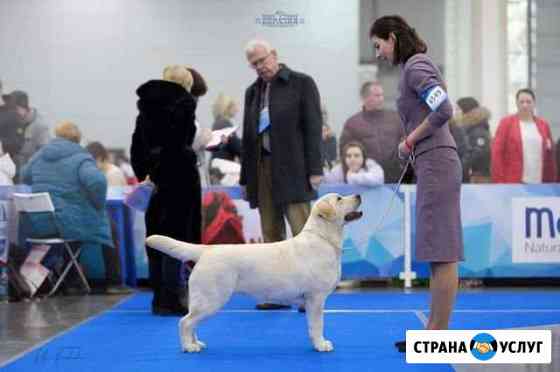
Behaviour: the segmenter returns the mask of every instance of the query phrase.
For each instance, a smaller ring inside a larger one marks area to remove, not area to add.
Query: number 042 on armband
[[[435,86],[425,90],[421,95],[421,97],[424,101],[430,108],[432,111],[436,111],[439,107],[447,98],[447,94],[444,89],[440,86]]]

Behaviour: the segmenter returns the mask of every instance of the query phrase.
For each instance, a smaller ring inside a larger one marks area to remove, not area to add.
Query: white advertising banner
[[[515,263],[560,263],[560,197],[524,197],[524,198],[512,198],[512,261]]]

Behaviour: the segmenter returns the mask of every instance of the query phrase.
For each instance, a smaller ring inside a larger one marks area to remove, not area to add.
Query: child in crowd
[[[336,165],[330,172],[325,175],[325,183],[345,183],[363,186],[372,186],[384,183],[384,171],[378,163],[372,159],[368,159],[365,148],[361,143],[353,141],[345,145],[342,151],[342,155],[341,164]]]

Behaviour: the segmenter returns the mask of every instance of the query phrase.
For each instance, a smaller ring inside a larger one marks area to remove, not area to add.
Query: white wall
[[[188,64],[198,68],[207,78],[210,91],[200,102],[197,114],[203,126],[211,126],[210,105],[221,90],[242,101],[245,88],[255,79],[255,72],[248,68],[243,51],[245,43],[254,36],[268,39],[279,51],[281,61],[314,77],[331,116],[331,123],[337,132],[345,119],[358,109],[358,1],[316,0],[246,0],[242,1],[210,0],[205,1],[189,0],[20,0],[16,1],[0,0],[0,75],[6,92],[17,88],[28,92],[32,102],[52,124],[62,119],[72,119],[83,129],[85,140],[99,140],[111,147],[129,147],[136,112],[135,88],[147,79],[159,78],[164,65],[173,63]],[[303,17],[305,23],[291,28],[267,27],[257,24],[256,17],[281,11]]]
[[[221,90],[242,101],[245,88],[254,80],[255,74],[247,65],[243,50],[245,43],[256,36],[268,39],[279,51],[281,61],[314,77],[330,114],[330,123],[338,135],[345,120],[360,108],[358,93],[361,80],[377,76],[385,85],[388,106],[395,106],[397,71],[376,70],[376,66],[359,66],[359,0],[204,0],[0,0],[0,77],[4,82],[5,90],[22,89],[29,93],[33,105],[46,115],[51,124],[63,119],[72,119],[82,127],[86,141],[99,140],[111,147],[128,147],[137,111],[135,89],[147,79],[158,78],[165,64],[177,63],[194,65],[206,76],[211,91],[200,101],[197,115],[203,126],[211,126],[211,104]],[[463,95],[473,95],[492,110],[494,121],[506,112],[506,49],[505,0],[378,0],[376,9],[379,14],[395,13],[404,15],[425,39],[436,62],[443,65],[453,100]],[[552,122],[555,130],[558,122],[553,100],[547,97],[554,88],[554,79],[543,79],[557,71],[554,56],[554,48],[545,43],[549,28],[540,28],[538,58],[544,65],[538,66],[539,109]],[[257,17],[281,11],[303,17],[304,23],[292,28],[266,27],[256,23]],[[546,19],[546,11],[558,9],[555,0],[539,0],[539,6],[550,5],[539,17],[539,24],[559,24]]]
[[[549,121],[554,138],[560,137],[560,85],[558,82],[559,72],[560,50],[558,47],[560,44],[560,2],[557,0],[537,0],[536,41],[536,73],[535,90],[537,98],[537,107],[538,115]]]

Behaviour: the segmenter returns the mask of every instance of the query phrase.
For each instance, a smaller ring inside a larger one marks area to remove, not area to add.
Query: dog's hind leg
[[[181,319],[179,323],[179,333],[183,352],[199,352],[207,346],[202,342],[198,340],[195,331],[197,324],[204,319],[218,311],[229,299],[234,291],[232,287],[228,294],[221,291],[222,296],[218,296],[216,291],[213,291],[207,287],[202,291],[205,293],[198,293],[195,291],[190,293],[189,314]]]
[[[308,330],[311,341],[315,349],[320,352],[331,351],[334,349],[332,343],[324,338],[323,333],[323,313],[325,301],[327,296],[324,294],[312,294],[314,295],[305,296],[305,301],[306,313],[308,324]]]
[[[195,327],[200,321],[206,317],[206,316],[198,312],[191,307],[188,315],[182,318],[179,322],[179,333],[183,352],[199,352],[207,346],[202,342],[197,339],[195,332]]]

